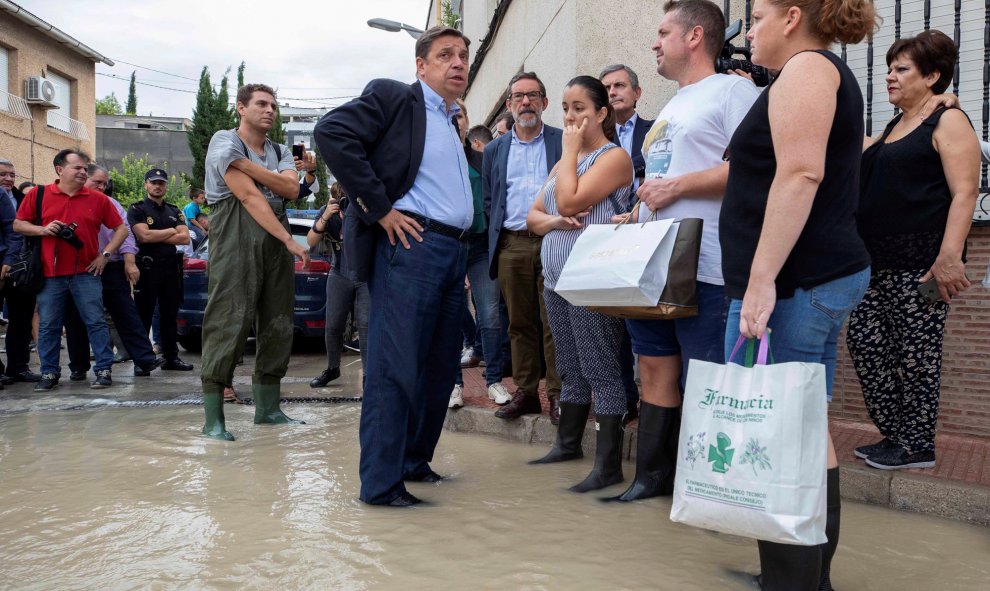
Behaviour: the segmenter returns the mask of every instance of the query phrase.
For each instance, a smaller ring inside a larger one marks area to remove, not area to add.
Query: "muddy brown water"
[[[357,405],[292,405],[289,411],[310,424],[297,427],[253,426],[250,408],[227,406],[228,426],[239,438],[232,444],[197,438],[202,409],[193,407],[30,413],[0,418],[0,589],[563,589],[672,589],[680,590],[753,589],[732,572],[759,570],[754,543],[669,522],[670,499],[656,499],[622,506],[598,503],[596,494],[580,495],[564,491],[588,472],[591,460],[548,466],[525,465],[544,449],[480,436],[444,433],[434,468],[453,477],[440,485],[410,484],[408,488],[431,504],[408,510],[366,507],[357,501]],[[965,590],[990,588],[990,529],[848,502],[844,506],[841,544],[833,566],[833,580],[838,590]],[[634,467],[625,465],[627,480]]]

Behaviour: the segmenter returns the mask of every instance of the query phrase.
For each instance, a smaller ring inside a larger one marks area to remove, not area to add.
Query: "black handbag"
[[[44,278],[41,250],[41,237],[25,237],[24,236],[22,247],[8,273],[8,279],[14,288],[26,293],[35,294],[39,293],[44,285]],[[39,185],[36,194],[36,217],[35,222],[37,226],[42,226],[42,204],[44,189],[44,185]]]

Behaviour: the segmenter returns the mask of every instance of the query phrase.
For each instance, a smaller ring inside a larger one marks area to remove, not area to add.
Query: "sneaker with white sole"
[[[462,349],[462,354],[460,360],[460,364],[461,368],[471,368],[478,367],[481,361],[481,357],[477,355],[474,349],[470,347]]]
[[[463,385],[455,385],[449,399],[448,408],[455,409],[464,407],[463,396]]]
[[[896,448],[879,454],[869,456],[866,460],[866,464],[872,467],[883,470],[894,470],[912,468],[934,468],[936,461],[935,451],[923,451],[912,454],[898,445]]]
[[[488,398],[499,405],[504,405],[511,401],[512,397],[501,383],[493,383],[488,388]]]
[[[874,444],[862,446],[855,448],[853,452],[855,456],[861,459],[865,459],[878,454],[885,453],[890,450],[895,449],[900,446],[885,437],[884,439]]]

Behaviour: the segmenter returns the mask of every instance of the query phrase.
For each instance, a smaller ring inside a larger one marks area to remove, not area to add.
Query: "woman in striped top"
[[[544,236],[541,251],[547,312],[556,347],[557,370],[562,379],[561,414],[557,439],[549,454],[533,463],[551,463],[582,458],[581,442],[594,395],[597,441],[595,465],[589,477],[569,490],[580,492],[600,489],[622,481],[621,461],[622,419],[626,405],[619,360],[620,345],[624,329],[623,321],[572,305],[554,292],[556,282],[573,246],[587,224],[612,224],[612,217],[628,211],[633,175],[631,159],[625,151],[614,144],[615,118],[605,87],[594,77],[580,76],[568,82],[563,95],[564,124],[562,155],[527,217],[528,230]]]

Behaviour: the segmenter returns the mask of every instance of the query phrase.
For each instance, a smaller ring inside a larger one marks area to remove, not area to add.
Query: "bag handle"
[[[731,362],[736,356],[743,344],[746,343],[746,350],[744,356],[744,367],[750,368],[754,366],[754,351],[756,354],[755,365],[765,365],[774,363],[773,356],[769,346],[770,336],[770,330],[768,327],[767,331],[762,339],[748,339],[741,335],[738,339],[726,362]],[[759,348],[757,351],[755,346],[757,341],[759,342]]]
[[[614,229],[615,230],[622,226],[630,223],[632,217],[631,213],[638,207],[641,201],[638,196],[630,208],[630,212],[626,217],[624,221],[616,225]],[[657,210],[652,210],[650,215],[643,223],[642,221],[641,227],[645,226],[646,223],[653,221],[657,214]]]

